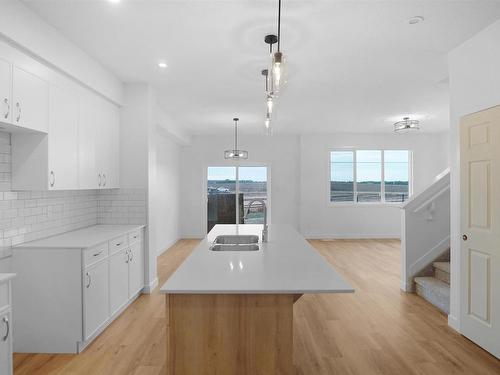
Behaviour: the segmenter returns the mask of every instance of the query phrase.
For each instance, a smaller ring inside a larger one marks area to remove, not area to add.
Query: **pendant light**
[[[412,120],[408,117],[404,117],[403,120],[398,122],[394,123],[394,131],[397,133],[401,133],[408,132],[412,130],[416,130],[420,129],[419,122],[418,120]]]
[[[271,54],[271,59],[269,71],[269,89],[273,96],[278,96],[286,83],[286,59],[284,55],[281,50],[281,4],[282,0],[278,0],[278,13],[277,36],[277,51]]]
[[[261,71],[261,74],[265,77],[265,82],[266,104],[266,114],[264,123],[265,125],[266,130],[268,134],[271,127],[271,122],[273,111],[275,107],[274,97],[270,92],[269,94],[268,83],[268,69],[265,69]]]
[[[239,118],[233,118],[234,123],[235,127],[235,136],[234,149],[232,150],[225,150],[224,155],[225,159],[239,160],[248,159],[248,152],[244,150],[239,150],[238,147],[238,129],[237,131]]]

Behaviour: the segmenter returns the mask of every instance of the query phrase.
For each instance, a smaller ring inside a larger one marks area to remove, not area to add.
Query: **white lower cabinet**
[[[2,313],[0,313],[0,374],[11,375],[12,373],[12,324],[11,326],[12,318],[12,314],[10,308]]]
[[[144,284],[144,255],[142,249],[142,242],[138,242],[132,245],[131,244],[129,251],[130,255],[129,268],[129,296],[130,298],[139,292],[143,288]]]
[[[108,275],[108,263],[104,260],[97,264],[86,269],[84,273],[84,336],[85,340],[91,338],[94,333],[105,323],[109,316],[109,298]]]
[[[144,269],[143,228],[138,226],[114,226],[98,225],[46,239],[18,245],[13,248],[13,268],[17,274],[13,289],[14,303],[18,312],[14,323],[14,351],[24,353],[79,353],[93,340],[139,295],[144,285]],[[88,244],[90,238],[96,235],[100,239],[88,247],[79,247],[76,242],[84,240]],[[0,335],[2,330],[0,322]]]
[[[112,315],[116,313],[122,306],[126,304],[129,298],[129,290],[128,286],[129,272],[129,260],[128,247],[110,256],[109,261],[110,283],[110,307]]]

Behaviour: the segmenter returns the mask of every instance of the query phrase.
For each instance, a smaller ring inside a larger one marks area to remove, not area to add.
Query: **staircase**
[[[435,306],[445,313],[449,315],[450,295],[450,263],[448,259],[447,261],[439,261],[433,262],[431,270],[432,275],[426,276],[419,276],[414,278],[416,288],[415,289],[417,294]]]

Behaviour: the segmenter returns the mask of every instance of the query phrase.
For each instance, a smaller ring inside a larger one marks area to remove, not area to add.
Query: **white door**
[[[461,328],[464,335],[500,359],[500,106],[464,117],[461,122],[461,225],[462,229],[461,270]]]
[[[117,311],[128,301],[129,267],[129,260],[128,247],[112,255],[109,261],[110,283],[110,312],[112,316]]]
[[[49,143],[48,147],[49,159],[49,189],[54,190],[61,190],[78,189],[78,113],[79,109],[78,98],[75,92],[52,85],[49,87]]]
[[[84,273],[84,336],[86,340],[106,321],[109,316],[109,300],[108,277],[108,263],[105,261],[99,263],[95,266],[88,268]]]
[[[97,189],[99,186],[99,180],[96,164],[96,141],[97,137],[96,128],[97,128],[96,121],[97,116],[96,111],[96,100],[90,93],[82,92],[80,98],[80,108],[78,128],[78,138],[79,144],[78,148],[79,156],[78,160],[79,184],[80,189]]]
[[[10,63],[0,58],[0,122],[4,122],[11,123],[12,121],[12,95],[11,97],[12,89],[12,72]]]
[[[14,66],[13,69],[13,107],[12,109],[13,123],[26,128],[48,133],[48,86],[47,82],[33,74]]]
[[[129,268],[130,272],[129,283],[129,297],[131,297],[137,293],[143,288],[144,284],[144,257],[142,247],[142,243],[140,242],[131,246],[130,251],[130,259]]]
[[[12,311],[8,310],[0,314],[0,374],[4,375],[10,375],[13,373],[12,366],[12,325],[11,312]]]

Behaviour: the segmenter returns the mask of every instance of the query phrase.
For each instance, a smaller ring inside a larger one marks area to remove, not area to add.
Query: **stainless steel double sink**
[[[214,243],[210,248],[211,251],[258,251],[260,247],[258,243],[259,241],[259,236],[255,235],[220,235],[215,238]]]

